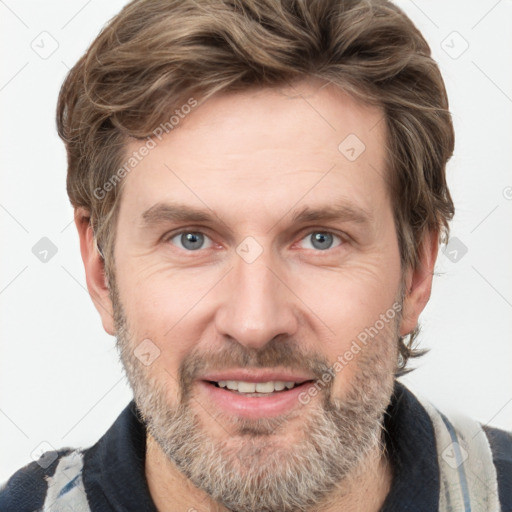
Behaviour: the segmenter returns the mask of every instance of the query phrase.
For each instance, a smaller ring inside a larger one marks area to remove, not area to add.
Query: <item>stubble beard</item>
[[[253,420],[204,415],[207,421],[219,423],[227,432],[222,441],[210,434],[212,430],[194,410],[203,408],[194,396],[192,383],[204,368],[263,367],[276,366],[307,370],[320,378],[330,366],[326,360],[317,354],[300,354],[296,346],[283,342],[270,343],[259,351],[250,350],[236,343],[219,352],[206,355],[194,351],[182,361],[179,371],[179,405],[169,405],[167,383],[150,377],[147,368],[135,357],[133,350],[136,344],[130,335],[126,318],[118,296],[113,300],[117,341],[121,360],[134,394],[134,399],[147,428],[167,458],[195,485],[229,510],[239,512],[305,512],[314,510],[334,494],[340,497],[349,492],[355,476],[362,473],[369,459],[375,460],[375,453],[384,455],[382,421],[392,395],[397,351],[399,315],[364,347],[351,364],[358,364],[349,388],[342,399],[332,396],[332,382],[325,384],[317,399],[304,406],[299,406],[287,417]],[[287,431],[291,421],[302,428],[296,445],[287,441]]]

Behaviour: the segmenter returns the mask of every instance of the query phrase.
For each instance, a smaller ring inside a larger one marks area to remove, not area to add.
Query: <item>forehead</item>
[[[369,212],[379,207],[387,195],[385,176],[385,127],[382,110],[359,103],[333,85],[314,81],[305,81],[286,88],[262,89],[216,95],[181,118],[178,126],[162,137],[125,178],[121,211],[129,214],[134,221],[155,204],[168,201],[192,204],[197,207],[210,208],[222,214],[229,205],[232,212],[243,213],[244,209],[252,215],[258,206],[262,211],[289,209],[295,204],[302,207],[328,202],[339,203],[344,197]],[[128,144],[127,156],[141,148],[141,141]]]

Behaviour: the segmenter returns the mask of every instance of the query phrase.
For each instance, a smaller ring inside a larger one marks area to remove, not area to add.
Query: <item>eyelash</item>
[[[348,235],[327,230],[320,228],[310,228],[309,231],[302,232],[299,242],[314,233],[330,234],[337,238],[341,241],[337,246],[324,250],[307,249],[319,254],[329,254],[337,248],[339,248],[347,243],[348,239]],[[176,232],[168,233],[162,237],[162,242],[169,243],[173,238],[186,233],[203,234],[211,240],[210,236],[199,228],[190,228],[188,229],[182,229]],[[207,249],[187,250],[176,247],[181,251],[189,253],[198,253]]]

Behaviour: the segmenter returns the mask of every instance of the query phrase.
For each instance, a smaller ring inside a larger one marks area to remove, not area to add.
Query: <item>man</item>
[[[58,99],[58,128],[68,150],[68,191],[75,213],[88,288],[107,332],[115,336],[135,399],[96,445],[86,449],[63,448],[49,466],[33,463],[15,473],[0,492],[0,509],[22,511],[322,511],[512,511],[512,435],[465,418],[449,418],[395,380],[406,371],[408,359],[422,354],[414,347],[419,317],[429,298],[439,242],[446,239],[454,208],[446,183],[445,166],[453,151],[454,137],[443,80],[423,37],[399,9],[386,1],[214,0],[208,2],[145,0],[131,2],[111,21],[68,75]]]

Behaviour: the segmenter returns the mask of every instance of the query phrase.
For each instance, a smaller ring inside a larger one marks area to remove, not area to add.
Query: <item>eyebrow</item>
[[[292,223],[300,224],[301,223],[321,221],[338,221],[353,222],[359,224],[369,224],[373,221],[374,217],[372,213],[349,201],[345,200],[341,200],[334,204],[316,208],[308,206],[296,211],[292,215]],[[142,227],[147,228],[153,225],[170,222],[199,222],[212,223],[220,220],[224,223],[213,211],[197,209],[188,205],[179,203],[157,203],[142,213]]]
[[[316,221],[326,221],[330,220],[347,221],[351,221],[360,224],[368,224],[373,221],[373,217],[372,213],[350,202],[344,200],[334,204],[319,208],[312,208],[307,206],[300,210],[295,212],[292,216],[292,221],[296,223],[302,223]]]

